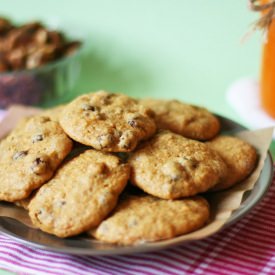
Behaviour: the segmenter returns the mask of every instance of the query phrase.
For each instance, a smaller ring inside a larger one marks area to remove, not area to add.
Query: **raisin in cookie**
[[[88,232],[97,239],[105,242],[114,243],[125,245],[130,245],[156,241],[170,238],[196,230],[203,226],[207,221],[209,217],[209,206],[206,200],[201,197],[196,197],[177,200],[163,200],[148,195],[140,196],[126,195],[119,203],[111,215],[96,228]]]
[[[155,120],[159,129],[166,129],[181,135],[185,137],[197,140],[207,140],[212,138],[217,135],[220,129],[220,124],[218,119],[206,109],[201,107],[191,105],[175,100],[163,100],[149,99],[145,99],[140,101],[140,103],[147,107],[151,108],[155,114]]]
[[[29,214],[34,225],[44,231],[55,235],[59,237],[67,237],[79,234],[99,224],[115,206],[119,195],[124,188],[129,177],[130,169],[128,164],[121,164],[120,160],[115,156],[94,150],[88,150],[67,162],[58,170],[54,178],[40,188],[30,203],[29,208]]]
[[[213,190],[221,190],[226,189],[243,180],[252,172],[256,165],[257,161],[257,153],[255,148],[246,142],[238,138],[230,136],[219,136],[207,143],[211,149],[215,150],[222,158],[228,167],[228,172],[221,182],[214,186]]]
[[[130,157],[128,161],[132,167],[131,180],[132,183],[151,195],[166,199],[173,199],[191,196],[206,191],[218,183],[227,171],[225,163],[217,153],[209,148],[210,147],[201,142],[189,139],[168,131],[161,131],[151,139],[140,146]]]
[[[42,116],[36,116],[29,118],[25,118],[8,137],[1,141],[0,146],[0,200],[13,202],[28,197],[30,193],[51,178],[53,174],[61,162],[68,154],[71,150],[72,146],[72,142],[64,132],[59,123],[50,120],[50,118]]]
[[[150,116],[152,111],[138,104],[137,101],[121,94],[113,94],[102,91],[85,95],[79,97],[66,106],[61,117],[60,122],[66,133],[73,139],[83,144],[94,147],[95,149],[112,152],[123,152],[132,151],[136,146],[140,140],[146,139],[153,135],[156,129],[155,122]]]

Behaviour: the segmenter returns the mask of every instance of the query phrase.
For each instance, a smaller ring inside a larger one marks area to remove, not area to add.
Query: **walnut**
[[[1,17],[0,20],[0,34],[3,34],[10,30],[12,28],[12,24],[11,23],[8,19]]]
[[[7,58],[6,59],[7,64],[0,60],[0,72],[7,71],[7,70],[30,69],[36,68],[59,58],[70,55],[76,51],[80,46],[80,41],[71,41],[67,42],[61,32],[48,30],[39,22],[33,22],[25,24],[21,26],[13,26],[10,21],[4,18],[0,18],[0,55],[4,54]]]

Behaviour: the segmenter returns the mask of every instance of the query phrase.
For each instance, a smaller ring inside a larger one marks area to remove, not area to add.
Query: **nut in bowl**
[[[0,18],[0,108],[6,108],[13,104],[21,104],[30,105],[47,104],[48,101],[64,95],[72,90],[78,78],[80,71],[80,62],[79,57],[82,46],[81,42],[67,38],[62,32],[49,29],[39,22],[33,22],[21,25],[14,25],[8,19]]]

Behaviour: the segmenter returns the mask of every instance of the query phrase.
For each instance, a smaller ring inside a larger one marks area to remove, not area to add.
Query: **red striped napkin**
[[[98,257],[90,256],[76,256],[36,249],[18,243],[10,238],[0,235],[0,268],[23,274],[103,274],[215,274],[247,274],[251,275],[256,274],[275,274],[275,176],[272,185],[269,191],[260,204],[259,204],[247,215],[240,221],[219,233],[209,238],[173,248],[156,252],[123,256]]]

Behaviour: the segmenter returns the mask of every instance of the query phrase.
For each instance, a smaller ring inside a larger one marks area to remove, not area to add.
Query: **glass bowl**
[[[35,105],[45,105],[43,106],[51,105],[51,101],[65,97],[72,91],[80,75],[81,66],[80,57],[83,47],[83,41],[82,45],[71,55],[37,68],[0,73],[0,109],[4,109],[14,104]]]

